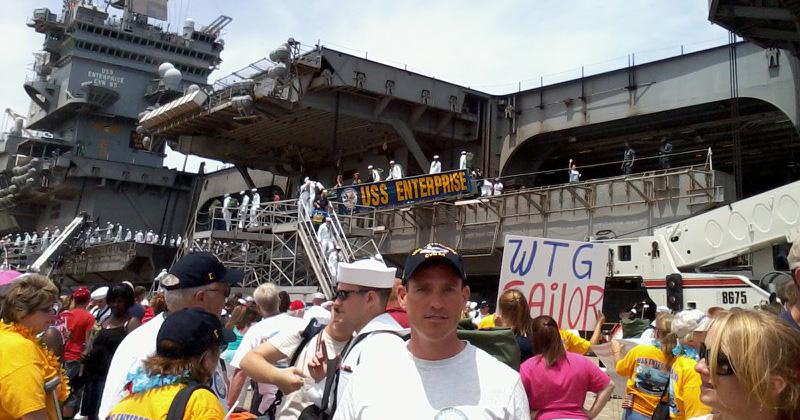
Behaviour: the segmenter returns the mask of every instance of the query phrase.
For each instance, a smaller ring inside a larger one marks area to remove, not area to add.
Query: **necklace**
[[[65,401],[69,393],[68,379],[57,356],[45,346],[43,342],[37,339],[29,328],[17,323],[6,323],[0,320],[0,332],[5,332],[17,334],[30,341],[36,344],[41,353],[43,374],[45,381],[49,380],[57,376],[61,379],[57,389],[58,391],[58,397],[61,402]]]

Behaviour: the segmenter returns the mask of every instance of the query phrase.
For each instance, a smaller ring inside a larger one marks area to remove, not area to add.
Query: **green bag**
[[[463,329],[460,324],[457,333],[458,337],[485,351],[500,361],[517,371],[519,370],[521,356],[519,347],[517,343],[516,338],[511,328],[503,327],[495,327],[487,329]]]

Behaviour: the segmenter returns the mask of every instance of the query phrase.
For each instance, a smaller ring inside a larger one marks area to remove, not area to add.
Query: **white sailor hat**
[[[252,187],[251,192],[256,192],[257,190],[257,188],[253,188]]]
[[[107,295],[109,288],[106,286],[102,286],[93,291],[90,296],[92,300],[98,300],[105,299]]]
[[[240,195],[244,195],[245,194],[245,190],[241,190],[240,193]]]
[[[468,152],[464,151],[461,151],[461,154],[465,154]]]
[[[394,160],[390,160],[389,163],[390,164],[395,164],[395,161]]]
[[[323,293],[319,292],[315,292],[312,296],[311,295],[312,299],[325,299],[325,295]]]
[[[439,159],[439,155],[435,155],[434,154],[433,159]]]
[[[352,263],[339,263],[337,279],[338,283],[343,283],[372,288],[378,288],[391,289],[393,286],[396,272],[396,268],[390,268],[380,261],[371,258],[356,261]]]
[[[367,168],[369,170],[373,169],[373,165],[368,165]]]

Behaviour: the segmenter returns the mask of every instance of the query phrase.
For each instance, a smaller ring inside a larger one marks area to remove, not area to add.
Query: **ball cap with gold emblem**
[[[241,282],[244,277],[244,270],[226,268],[217,257],[210,253],[206,252],[194,252],[186,255],[176,262],[174,266],[169,271],[175,278],[168,277],[160,283],[166,290],[181,289],[204,286],[217,282],[232,284]]]
[[[232,331],[224,328],[219,318],[199,308],[188,308],[169,315],[164,321],[157,335],[157,346],[156,353],[160,356],[171,358],[181,358],[199,355],[214,346],[220,346],[235,341],[236,337]]]
[[[452,248],[442,244],[433,242],[426,245],[412,252],[407,258],[403,275],[403,283],[406,284],[416,271],[425,265],[435,262],[442,262],[451,266],[459,276],[466,282],[466,274],[461,255],[457,251]]]

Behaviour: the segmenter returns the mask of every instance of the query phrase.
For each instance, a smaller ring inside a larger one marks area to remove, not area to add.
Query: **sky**
[[[581,67],[587,75],[625,67],[631,54],[637,64],[721,45],[727,42],[728,32],[708,21],[708,0],[563,0],[559,1],[507,0],[480,1],[470,0],[366,0],[282,2],[263,0],[170,0],[169,28],[178,31],[187,17],[194,19],[199,28],[226,14],[233,19],[223,32],[225,44],[222,67],[210,76],[211,82],[260,59],[291,37],[310,47],[318,43],[336,49],[493,94],[508,93],[581,77]],[[29,101],[21,87],[33,64],[33,53],[41,48],[43,37],[25,25],[35,8],[46,7],[59,14],[63,0],[2,0],[3,11],[0,15],[0,30],[6,40],[0,72],[0,91],[1,107],[25,113]],[[182,169],[185,156],[169,151],[165,166]],[[187,170],[196,170],[201,158],[189,157]],[[214,162],[207,169],[216,170],[222,164]]]

